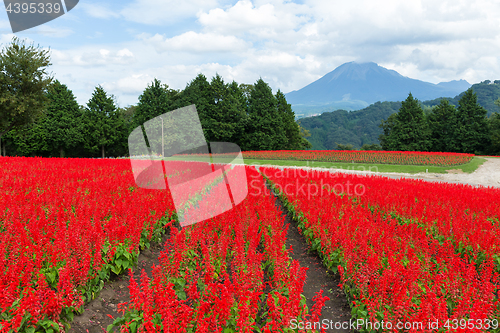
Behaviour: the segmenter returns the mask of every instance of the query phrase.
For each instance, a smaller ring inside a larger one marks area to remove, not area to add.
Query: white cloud
[[[216,7],[218,5],[218,1],[214,0],[185,0],[181,1],[175,0],[135,0],[124,8],[121,13],[126,19],[131,21],[145,24],[158,25],[170,25],[173,23],[189,17],[195,17],[198,12]]]
[[[65,66],[72,66],[86,67],[99,66],[122,65],[128,65],[134,63],[136,59],[133,53],[127,49],[115,50],[111,50],[103,48],[94,48],[96,49],[83,51],[80,49],[75,49],[66,51],[52,50],[52,59],[54,64]]]
[[[227,36],[211,33],[198,33],[190,31],[171,38],[164,39],[164,37],[157,34],[155,36],[145,39],[146,42],[154,45],[158,52],[173,51],[201,53],[210,52],[241,52],[246,50],[251,44],[234,36]]]
[[[70,36],[75,32],[69,28],[56,28],[48,24],[44,24],[29,30],[29,34],[39,35],[35,38],[39,39],[41,35],[42,36],[52,38],[64,38]],[[2,37],[0,39],[2,40],[9,39],[9,43],[14,35],[14,34],[9,33],[5,34],[1,34]],[[11,30],[10,24],[6,30]],[[0,29],[2,30],[3,25],[0,23]]]
[[[115,91],[115,93],[132,95],[139,96],[149,84],[153,81],[153,77],[147,74],[134,74],[129,76],[121,78],[116,81],[112,82],[106,82],[102,83],[103,89],[111,91]]]
[[[111,6],[100,4],[102,3],[97,3],[79,2],[79,8],[83,9],[89,16],[96,18],[104,19],[111,18],[116,18],[120,16],[116,11],[117,10],[110,7]]]
[[[216,31],[225,34],[250,34],[260,38],[271,38],[276,37],[279,32],[293,31],[304,19],[296,15],[297,5],[293,4],[284,5],[280,2],[276,5],[269,3],[262,4],[261,6],[255,6],[250,0],[241,0],[231,7],[225,10],[221,8],[212,9],[206,13],[201,11],[198,15],[199,22],[209,31]]]
[[[7,31],[12,31],[11,28],[10,24],[8,20],[0,20],[0,31],[2,31],[2,32],[6,30]]]
[[[3,47],[10,43],[11,42],[13,37],[15,37],[15,35],[10,33],[8,34],[4,34],[0,35],[0,43],[2,47]]]
[[[133,53],[129,50],[125,48],[125,49],[120,50],[117,52],[117,56],[120,57],[134,57]]]
[[[36,28],[36,30],[30,32],[34,33],[38,33],[48,37],[59,38],[63,38],[68,36],[74,33],[75,32],[71,29],[67,28],[55,28],[46,24],[45,24]]]
[[[138,96],[154,77],[176,89],[181,89],[199,73],[204,73],[209,80],[217,72],[227,81],[235,80],[239,83],[253,83],[260,77],[269,82],[275,92],[279,88],[285,92],[302,88],[347,61],[373,61],[409,77],[435,82],[464,78],[473,83],[488,79],[500,79],[500,2],[493,0],[416,0],[412,1],[390,0],[352,0],[343,2],[328,0],[302,0],[300,4],[287,0],[191,0],[185,1],[159,0],[127,0],[123,2],[114,1],[104,4],[79,4],[82,10],[95,19],[121,18],[127,20],[126,24],[115,19],[100,35],[86,25],[86,36],[95,36],[91,41],[85,36],[78,47],[59,44],[65,38],[61,36],[53,45],[54,36],[37,34],[49,41],[41,45],[51,45],[53,69],[57,77],[62,77],[73,85],[79,100],[88,100],[95,86],[100,83],[112,92],[123,103],[136,103]],[[69,24],[65,24],[75,33],[68,38],[79,38],[78,29]],[[10,42],[12,35],[0,35],[0,41]],[[120,39],[119,45],[109,37]]]

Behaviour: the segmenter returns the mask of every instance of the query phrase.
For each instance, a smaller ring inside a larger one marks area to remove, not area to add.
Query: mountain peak
[[[366,80],[368,73],[373,73],[393,75],[399,75],[397,72],[384,68],[373,62],[357,62],[353,61],[351,62],[345,63],[326,75],[324,76],[329,76],[330,80],[341,78],[345,78],[353,80]]]
[[[435,84],[405,77],[395,71],[383,67],[373,62],[356,62],[352,61],[341,65],[321,78],[299,90],[286,94],[287,101],[293,105],[332,105],[336,103],[349,101],[354,104],[366,105],[381,101],[400,101],[405,100],[410,92],[419,100],[427,100],[442,97],[453,97],[463,91],[463,87],[469,85],[465,80]]]

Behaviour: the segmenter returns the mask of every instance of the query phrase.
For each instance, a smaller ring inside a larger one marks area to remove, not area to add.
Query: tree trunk
[[[105,158],[105,154],[104,145],[102,145],[102,150],[101,148],[102,154],[102,158]]]

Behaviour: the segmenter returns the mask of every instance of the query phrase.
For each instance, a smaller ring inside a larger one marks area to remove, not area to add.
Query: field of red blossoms
[[[379,331],[436,332],[446,331],[469,332],[499,331],[500,309],[499,297],[500,287],[499,273],[500,269],[500,190],[495,188],[477,188],[467,185],[432,183],[411,179],[391,179],[375,176],[370,177],[293,169],[261,168],[263,175],[273,183],[274,189],[294,216],[303,234],[313,249],[317,250],[327,267],[340,273],[344,291],[351,302],[353,317],[378,325]]]
[[[249,159],[294,160],[311,161],[330,162],[384,164],[409,165],[440,166],[451,166],[463,164],[470,162],[474,155],[470,154],[454,153],[424,152],[403,152],[399,151],[395,152],[389,151],[343,151],[333,150],[329,151],[323,150],[316,151],[310,150],[305,151],[249,151],[243,152],[243,157]]]
[[[145,275],[139,286],[132,282],[130,287],[131,303],[124,306],[124,316],[115,321],[116,327],[127,326],[130,331],[201,332],[249,332],[253,331],[274,332],[284,328],[292,318],[300,321],[318,320],[324,299],[319,291],[313,308],[307,309],[302,294],[306,270],[290,259],[284,246],[286,232],[283,228],[283,217],[269,195],[249,196],[234,209],[207,221],[183,228],[179,232],[170,192],[144,189],[136,187],[129,160],[14,158],[0,158],[0,332],[63,332],[84,302],[95,297],[112,274],[120,274],[134,265],[140,249],[148,247],[152,239],[167,231],[171,233],[170,241],[150,282]],[[263,189],[265,185],[262,176],[254,169],[247,167],[248,178]],[[209,195],[217,197],[227,188],[225,183],[213,183]],[[184,178],[190,171],[188,163],[182,166],[182,172],[168,176]],[[204,201],[185,213],[195,214]]]
[[[63,332],[84,302],[96,297],[110,276],[128,271],[136,262],[139,251],[168,231],[170,238],[150,279],[145,273],[139,282],[131,278],[130,291],[131,301],[121,306],[122,314],[109,329],[135,332],[314,332],[313,324],[319,320],[325,299],[319,289],[312,308],[307,308],[302,292],[307,271],[290,258],[285,246],[286,238],[283,216],[266,186],[268,181],[293,216],[307,242],[323,259],[324,265],[341,276],[342,287],[351,304],[353,319],[365,323],[357,328],[364,332],[498,332],[500,279],[500,190],[403,179],[399,180],[303,170],[237,166],[224,176],[230,179],[239,167],[246,169],[248,196],[236,207],[205,221],[181,228],[169,190],[150,190],[136,187],[129,160],[56,159],[0,157],[0,332]],[[214,182],[193,197],[186,196],[183,214],[191,216],[210,208],[200,197],[222,198],[227,189],[225,182]],[[179,162],[180,172],[168,176],[180,183],[194,170],[188,162]],[[292,321],[312,324],[310,330],[290,327]],[[237,188],[232,197],[240,195]]]

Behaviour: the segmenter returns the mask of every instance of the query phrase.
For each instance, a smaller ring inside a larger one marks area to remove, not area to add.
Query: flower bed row
[[[461,184],[433,183],[412,179],[390,179],[378,176],[361,176],[345,174],[337,177],[324,177],[320,179],[311,174],[309,178],[313,180],[320,187],[348,195],[361,205],[396,218],[402,223],[414,223],[425,229],[428,234],[439,240],[450,240],[455,247],[457,253],[466,253],[471,257],[478,257],[478,265],[485,256],[493,257],[500,272],[500,205],[500,190],[496,188],[480,188]],[[353,187],[357,184],[363,186],[347,193],[348,183]]]
[[[491,255],[485,255],[480,264],[457,252],[454,243],[449,239],[438,239],[427,233],[426,229],[414,223],[404,223],[380,210],[360,204],[369,191],[379,191],[380,187],[364,185],[365,178],[359,178],[351,184],[351,194],[347,188],[347,181],[333,180],[330,173],[310,172],[300,177],[293,172],[287,173],[275,168],[261,168],[264,173],[274,185],[289,209],[294,215],[299,227],[314,249],[322,256],[327,267],[340,272],[344,290],[352,302],[353,318],[360,320],[359,331],[391,331],[432,332],[452,330],[466,332],[479,332],[498,327],[498,302],[499,278]],[[409,196],[406,203],[398,203],[410,211],[414,205]],[[343,184],[332,190],[333,184]],[[391,188],[389,181],[384,185]]]
[[[309,150],[307,151],[247,151],[243,152],[243,157],[247,159],[262,159],[285,160],[319,161],[324,162],[362,163],[381,164],[412,165],[437,166],[451,166],[464,164],[470,162],[474,155],[472,154],[429,152],[387,151],[340,151],[336,150],[330,151],[325,150],[317,151]]]
[[[160,256],[160,266],[154,268],[151,280],[143,273],[140,286],[132,279],[130,284],[131,302],[125,306],[122,317],[116,319],[108,330],[118,327],[133,332],[141,331],[188,332],[297,332],[289,327],[292,319],[301,322],[318,320],[325,299],[319,292],[313,309],[307,309],[302,292],[305,279],[305,268],[301,268],[297,261],[291,260],[285,245],[287,231],[283,226],[284,217],[275,205],[274,199],[264,193],[265,184],[261,176],[254,168],[245,167],[249,180],[247,186],[260,189],[260,194],[251,193],[236,207],[208,220],[184,228],[179,232],[174,230],[167,248]],[[226,189],[225,182],[210,189],[210,196],[219,196]],[[205,201],[201,199],[198,204],[203,205]],[[227,178],[231,178],[230,170]]]

